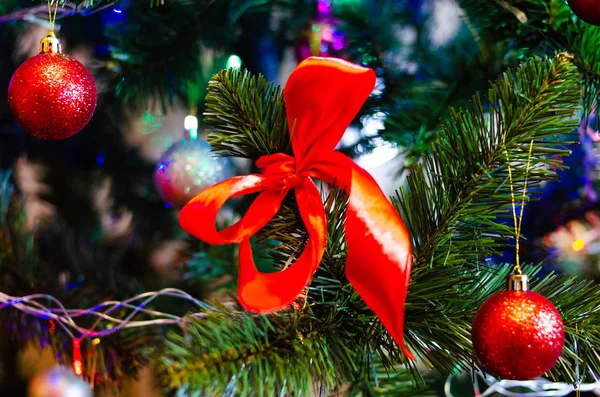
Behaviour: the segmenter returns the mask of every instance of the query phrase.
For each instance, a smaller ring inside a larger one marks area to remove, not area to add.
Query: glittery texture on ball
[[[551,302],[541,294],[531,291],[502,291],[492,296],[484,302],[475,315],[472,328],[472,340],[475,351],[480,361],[491,374],[505,379],[522,380],[532,379],[541,375],[551,369],[561,354],[564,342],[564,328],[560,314]]]
[[[18,124],[28,133],[40,139],[62,139],[70,137],[82,130],[90,120],[95,110],[97,99],[97,93],[95,84],[91,75],[84,65],[72,57],[61,53],[41,53],[25,61],[15,72],[9,84],[8,93],[8,100],[11,111]]]
[[[154,177],[156,188],[162,198],[176,208],[180,208],[203,190],[219,182],[234,176],[233,164],[230,159],[219,157],[212,153],[210,145],[206,141],[199,139],[192,140],[184,139],[167,150],[161,158],[156,167]]]
[[[92,392],[90,386],[85,382],[74,374],[70,369],[63,367],[57,366],[47,371],[41,372],[35,375],[29,383],[28,392],[28,397],[92,397]]]
[[[600,26],[600,0],[567,0],[568,5],[570,6],[574,14],[575,14],[582,20],[588,23],[593,25]]]

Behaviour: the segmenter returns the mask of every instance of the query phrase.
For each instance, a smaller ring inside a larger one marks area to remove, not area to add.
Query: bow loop
[[[287,81],[284,92],[289,128],[291,132],[292,145],[298,168],[305,168],[334,150],[345,131],[371,93],[375,84],[375,74],[373,70],[352,64],[341,59],[312,57],[304,61],[296,68]]]
[[[203,191],[184,206],[179,215],[180,225],[187,232],[202,240],[212,244],[225,244],[238,243],[253,235],[266,225],[271,218],[279,211],[282,199],[287,192],[283,187],[275,188],[272,180],[262,175],[249,175],[240,177],[234,177],[219,183]],[[255,193],[261,192],[240,221],[221,231],[216,230],[216,218],[219,211],[228,199],[238,196]]]
[[[327,237],[327,223],[324,209],[318,189],[309,178],[304,178],[301,183],[295,190],[296,199],[301,216],[309,236],[303,251],[298,257],[292,265],[279,272],[273,273],[261,273],[255,267],[249,242],[245,239],[240,248],[240,268],[238,296],[242,305],[248,310],[259,313],[270,313],[288,306],[294,302],[305,288],[321,261],[325,248]]]

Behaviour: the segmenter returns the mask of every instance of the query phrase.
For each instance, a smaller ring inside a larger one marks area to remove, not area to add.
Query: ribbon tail
[[[313,274],[320,263],[324,252],[326,241],[326,218],[319,191],[310,179],[306,178],[303,183],[295,188],[296,197],[302,218],[309,234],[309,238],[301,255],[292,265],[279,272],[271,273],[261,273],[256,268],[249,239],[244,239],[240,246],[240,264],[238,294],[239,301],[246,310],[263,314],[270,313],[284,308],[294,302],[308,284]]]
[[[372,176],[346,156],[338,152],[334,152],[311,171],[312,175],[343,188],[349,195],[345,227],[345,234],[348,248],[346,267],[346,277],[365,302],[378,317],[409,359],[414,360],[413,354],[409,351],[404,342],[404,320],[405,304],[411,272],[412,252],[411,240],[405,225]]]
[[[348,248],[346,271],[347,278],[365,302],[378,317],[409,359],[416,360],[405,344],[403,335],[405,303],[410,278],[412,255],[411,241],[408,232],[399,216],[373,178],[363,169],[352,163],[352,179],[345,231]]]

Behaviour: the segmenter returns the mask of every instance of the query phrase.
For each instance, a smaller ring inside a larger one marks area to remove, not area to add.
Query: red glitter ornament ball
[[[96,107],[97,93],[93,78],[85,66],[72,57],[58,52],[48,52],[39,54],[24,62],[15,72],[9,84],[8,93],[8,100],[11,111],[18,124],[28,133],[40,139],[64,139],[72,136],[82,130],[90,120]]]
[[[491,374],[505,379],[520,380],[532,379],[541,375],[549,370],[555,364],[562,352],[564,341],[564,328],[560,314],[551,302],[541,294],[531,291],[502,291],[487,299],[478,310],[473,321],[472,331],[472,340],[475,351],[480,361]]]
[[[573,12],[575,14],[582,20],[588,23],[593,25],[600,26],[600,0],[567,0],[568,5],[569,5]]]

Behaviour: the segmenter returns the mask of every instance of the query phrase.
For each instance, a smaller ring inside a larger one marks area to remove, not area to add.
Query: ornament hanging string
[[[59,6],[59,0],[48,0],[48,11],[50,27],[50,33],[54,35],[55,27],[55,23]],[[54,3],[54,10],[52,13],[52,6]]]
[[[533,147],[534,139],[532,138],[529,145],[528,156],[526,166],[523,190],[519,215],[517,219],[516,203],[512,173],[512,170],[510,166],[510,160],[508,151],[506,147],[506,130],[503,136],[503,144],[507,162],[507,169],[509,178],[509,182],[511,194],[511,199],[515,237],[516,263],[514,270],[516,273],[521,274],[519,244],[521,235],[523,215],[525,203],[527,199],[527,195],[526,195]]]

